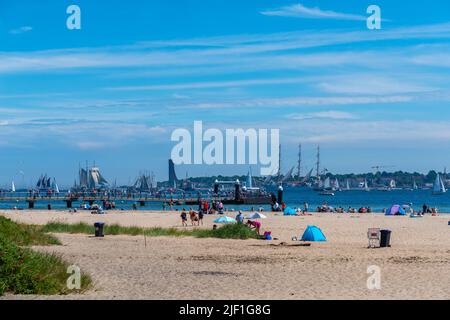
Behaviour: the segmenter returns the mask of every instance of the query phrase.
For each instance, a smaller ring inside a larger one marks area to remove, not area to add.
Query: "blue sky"
[[[8,185],[12,179],[30,185],[44,172],[56,177],[61,185],[73,183],[79,163],[96,160],[107,178],[128,184],[142,170],[153,170],[159,180],[167,178],[167,162],[173,143],[169,141],[172,129],[183,127],[191,129],[194,120],[202,120],[207,127],[224,128],[280,128],[284,171],[295,164],[298,142],[303,143],[304,171],[313,167],[316,144],[321,144],[323,166],[334,172],[369,172],[374,165],[388,165],[405,170],[426,171],[450,166],[450,15],[450,3],[446,1],[290,1],[286,0],[224,1],[79,1],[75,0],[19,1],[1,0],[0,6],[0,185]],[[180,177],[187,171],[192,175],[246,173],[247,166],[183,166],[177,168]],[[365,19],[369,4],[379,5],[383,14],[382,30],[367,30]],[[82,30],[66,29],[66,9],[71,3],[81,6]]]

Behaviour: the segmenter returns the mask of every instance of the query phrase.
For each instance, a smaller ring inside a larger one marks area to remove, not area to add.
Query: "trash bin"
[[[381,230],[380,233],[381,233],[380,240],[380,247],[390,247],[390,242],[391,230]]]
[[[102,222],[96,222],[95,224],[94,222],[95,232],[95,237],[104,237],[103,231],[104,225],[104,223]]]

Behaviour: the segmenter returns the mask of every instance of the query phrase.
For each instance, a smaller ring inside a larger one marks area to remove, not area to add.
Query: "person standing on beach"
[[[238,216],[237,214],[236,219],[237,223],[238,223],[242,224],[244,220],[244,217],[241,211],[239,209]]]
[[[198,225],[199,220],[197,214],[194,210],[191,209],[189,212],[190,217],[192,226]]]
[[[424,203],[422,209],[423,207],[423,215],[425,215],[428,211],[428,206],[425,204]]]
[[[198,214],[198,225],[201,225],[199,224],[203,225],[203,219],[204,215],[202,211],[199,211]],[[192,211],[192,208],[191,209]]]
[[[307,213],[309,208],[309,206],[307,202],[304,202],[304,209],[303,213]]]

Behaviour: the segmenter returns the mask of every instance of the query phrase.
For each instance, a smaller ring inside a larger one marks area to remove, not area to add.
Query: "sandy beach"
[[[21,296],[5,295],[3,299],[272,299],[450,299],[450,215],[430,216],[414,219],[399,216],[387,217],[380,214],[314,214],[310,216],[287,217],[280,214],[267,213],[269,218],[262,220],[263,230],[269,230],[277,240],[270,241],[256,240],[234,240],[163,237],[147,238],[145,246],[144,236],[109,236],[97,238],[84,234],[56,234],[63,246],[33,247],[38,250],[59,253],[68,261],[77,265],[94,279],[94,288],[81,295],[55,296]],[[127,226],[182,228],[178,212],[122,211],[111,211],[104,215],[93,215],[88,212],[69,213],[65,211],[2,211],[0,214],[19,222],[31,224],[44,224],[50,221],[73,223],[81,221],[92,223],[99,221]],[[367,232],[368,227],[388,228],[392,231],[390,248],[368,249]],[[326,235],[328,242],[314,243],[309,247],[294,245],[299,243],[291,240],[291,236],[300,236],[308,225],[319,226]],[[367,268],[372,265],[381,267],[381,290],[371,290],[367,289]],[[206,216],[203,228],[211,228],[216,216]]]

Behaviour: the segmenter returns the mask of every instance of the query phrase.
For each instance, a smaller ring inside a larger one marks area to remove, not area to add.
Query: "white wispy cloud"
[[[431,86],[412,82],[402,76],[391,77],[374,74],[350,74],[344,76],[332,77],[327,81],[319,81],[317,87],[322,91],[334,94],[347,94],[354,95],[358,94],[367,95],[390,95],[397,94],[422,93],[436,91],[439,89]]]
[[[328,110],[330,111],[325,111],[310,113],[304,113],[290,114],[285,117],[292,120],[301,120],[318,119],[322,119],[343,120],[347,120],[356,119],[358,118],[355,114],[348,112],[332,110]]]
[[[224,81],[199,82],[189,83],[175,84],[157,85],[139,86],[135,86],[113,87],[105,88],[106,90],[125,91],[134,91],[171,90],[194,89],[222,88],[229,87],[239,87],[246,86],[284,84],[288,84],[305,82],[305,78],[275,78],[273,79],[252,79],[246,80]]]
[[[10,30],[9,33],[12,34],[17,35],[15,34],[20,34],[32,31],[33,29],[33,27],[29,26],[22,26],[22,27],[15,29]]]
[[[345,105],[360,105],[373,104],[396,103],[403,103],[413,101],[415,97],[408,95],[369,96],[368,96],[313,96],[292,97],[270,98],[253,99],[226,101],[224,102],[211,102],[192,104],[185,104],[174,106],[169,106],[168,109],[188,109],[192,110],[203,109],[228,109],[230,110],[238,108],[259,108],[263,107],[268,108],[291,107],[321,106],[334,105],[344,106]]]
[[[169,66],[174,68],[187,67],[210,67],[244,69],[254,64],[256,70],[261,67],[265,69],[274,68],[285,60],[284,67],[288,67],[290,62],[294,67],[307,66],[310,62],[317,65],[322,63],[337,64],[353,60],[358,63],[377,64],[377,60],[390,61],[378,52],[371,57],[358,57],[357,53],[339,52],[333,54],[325,52],[306,55],[284,54],[289,50],[293,50],[368,41],[372,42],[388,40],[411,39],[450,39],[450,23],[445,24],[430,25],[382,30],[376,34],[365,31],[318,31],[247,35],[240,35],[198,39],[194,40],[199,46],[194,49],[187,47],[171,47],[171,40],[158,42],[161,47],[157,51],[150,43],[111,47],[94,47],[79,49],[66,49],[25,52],[0,52],[0,73],[35,72],[48,72],[71,69],[95,69],[143,67],[152,68],[157,72],[162,72],[160,68]],[[213,47],[207,45],[210,40],[217,42]],[[408,57],[403,55],[403,60],[415,63],[414,59],[407,60]],[[280,55],[284,55],[275,63],[270,59],[276,59]],[[168,73],[175,71],[166,67]],[[346,59],[343,54],[348,54]],[[397,57],[401,57],[400,51]]]
[[[337,12],[329,10],[323,10],[318,7],[309,8],[301,4],[294,4],[289,6],[285,6],[274,10],[270,10],[262,11],[261,14],[269,16],[295,17],[315,19],[325,19],[348,20],[363,21],[367,19],[367,17],[360,15],[352,14]]]

